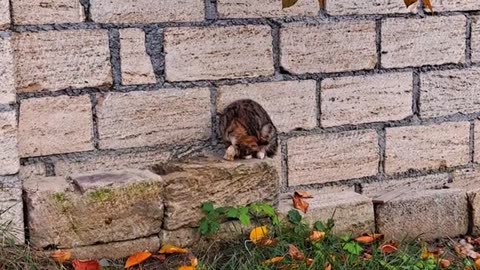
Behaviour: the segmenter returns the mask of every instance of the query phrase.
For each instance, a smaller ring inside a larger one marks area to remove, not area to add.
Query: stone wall
[[[476,0],[450,1],[434,0],[435,15],[426,14],[421,10],[407,10],[401,0],[330,0],[325,10],[320,10],[316,0],[303,0],[291,9],[281,10],[281,0],[207,0],[162,0],[155,4],[148,0],[0,0],[0,201],[19,228],[19,235],[23,240],[22,182],[40,177],[64,176],[98,170],[129,168],[144,169],[155,163],[217,146],[215,113],[233,100],[249,97],[261,103],[268,111],[281,132],[281,148],[277,158],[283,192],[295,189],[352,190],[374,197],[380,191],[433,179],[435,184],[451,182],[460,171],[474,168],[480,157],[480,121],[480,68],[480,2]]]

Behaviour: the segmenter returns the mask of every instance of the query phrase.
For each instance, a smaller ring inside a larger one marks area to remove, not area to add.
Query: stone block
[[[419,236],[424,240],[432,240],[437,238],[454,237],[466,234],[468,229],[468,215],[467,196],[465,191],[453,189],[443,189],[439,190],[423,190],[406,193],[399,197],[382,204],[376,206],[376,220],[379,231],[389,238],[396,240],[403,240],[404,237],[415,238]]]
[[[274,82],[247,84],[228,85],[219,87],[217,101],[217,107],[220,112],[227,106],[234,101],[241,99],[248,98],[258,102],[265,109],[280,132],[287,132],[297,128],[310,129],[317,127],[317,110],[316,82],[312,80],[296,81]]]
[[[471,44],[471,60],[476,63],[480,62],[480,16],[473,16],[472,19],[472,23]]]
[[[19,155],[17,145],[17,125],[16,114],[14,110],[0,113],[0,175],[5,175],[14,174],[18,172],[20,165]]]
[[[111,149],[133,147],[152,146],[162,144],[184,144],[196,141],[206,140],[210,137],[211,129],[210,94],[208,88],[196,88],[194,89],[162,89],[158,91],[141,91],[125,93],[109,93],[98,98],[97,109],[99,141],[100,148]]]
[[[41,163],[34,163],[32,164],[24,165],[20,166],[19,174],[19,178],[23,181],[24,181],[37,178],[41,178],[46,176],[46,169],[45,164]]]
[[[474,122],[474,147],[475,151],[474,156],[474,162],[479,163],[480,163],[480,121],[478,120]]]
[[[385,170],[387,174],[399,173],[407,171],[411,169],[417,170],[428,169],[440,169],[467,164],[470,159],[469,141],[470,125],[468,122],[460,122],[456,123],[448,123],[420,126],[415,126],[388,128],[386,130],[386,151]]]
[[[306,214],[299,211],[305,221],[313,225],[316,221],[320,221],[326,223],[329,219],[333,217],[335,224],[332,232],[339,234],[348,234],[359,235],[363,233],[369,233],[373,231],[375,226],[374,209],[371,199],[351,191],[335,193],[309,193],[314,197],[310,199],[304,199],[310,204]],[[292,198],[285,198],[280,201],[278,210],[281,215],[286,215],[293,207]]]
[[[386,68],[397,68],[413,66],[432,65],[438,65],[450,63],[455,64],[465,63],[466,17],[460,16],[439,16],[427,17],[422,19],[412,18],[390,18],[385,20],[382,24],[382,66]]]
[[[342,180],[376,175],[378,171],[379,154],[377,133],[373,130],[357,131],[334,133],[329,133],[291,138],[287,141],[288,153],[288,180],[289,186],[293,186],[307,184],[331,182]]]
[[[123,85],[148,84],[156,83],[156,79],[151,60],[146,51],[145,38],[145,33],[140,29],[129,28],[120,30],[120,53],[121,61],[122,83]]]
[[[15,94],[16,93],[15,88],[14,70],[14,66],[13,51],[11,44],[11,37],[4,37],[0,36],[0,104],[9,104],[14,103],[16,99]],[[0,0],[0,11],[2,3],[1,5],[2,0]]]
[[[11,2],[12,4],[13,18],[15,25],[41,24],[72,23],[79,23],[85,20],[84,10],[79,1],[75,0],[16,0]]]
[[[0,238],[3,244],[24,244],[25,240],[24,218],[23,213],[23,209],[22,192],[19,187],[8,188],[2,187],[0,181],[0,224],[2,231]]]
[[[469,167],[471,168],[456,169],[452,174],[452,180],[450,184],[447,185],[451,188],[460,189],[467,191],[470,191],[478,189],[480,189],[480,169],[477,167]]]
[[[182,162],[160,164],[153,169],[161,175],[165,182],[165,212],[164,229],[169,230],[174,230],[184,227],[193,227],[198,226],[198,222],[203,216],[200,208],[202,203],[209,201],[213,202],[216,206],[237,206],[259,201],[272,202],[276,200],[279,190],[279,176],[270,159],[262,160],[241,160],[237,162],[224,161],[217,157],[204,157]]]
[[[341,22],[329,22],[316,25],[308,25],[296,23],[288,24],[281,28],[280,35],[281,59],[281,66],[293,74],[312,73],[338,72],[368,69],[373,69],[377,62],[375,39],[375,21],[343,21]]]
[[[326,6],[326,10],[328,14],[333,15],[355,15],[378,14],[407,13],[411,11],[406,8],[404,3],[400,1],[395,1],[373,0],[368,1],[360,0],[336,0],[334,1],[329,1]]]
[[[20,108],[19,131],[18,136],[20,157],[40,156],[63,153],[93,150],[93,124],[90,98],[85,95],[83,96],[66,96],[50,97],[26,99],[21,101]]]
[[[447,1],[443,0],[431,0],[432,5],[434,9],[434,12],[453,11],[467,11],[480,10],[480,2],[479,2],[475,0],[451,0]]]
[[[103,243],[116,242],[147,237],[160,232],[163,219],[163,181],[159,176],[147,171],[133,170],[125,170],[121,171],[99,172],[71,177],[68,182],[62,177],[39,178],[23,184],[27,194],[28,222],[30,233],[30,241],[34,247],[45,247],[49,245],[55,245],[62,248],[69,248]],[[76,191],[68,184],[73,183]]]
[[[9,0],[0,0],[0,30],[3,30],[9,27],[10,23],[10,11]]]
[[[355,124],[375,122],[401,120],[412,115],[412,104],[413,76],[411,72],[383,74],[369,76],[341,77],[337,78],[326,79],[322,81],[321,90],[321,122],[322,126],[327,127],[349,124]]]
[[[191,27],[177,28],[166,28],[164,35],[166,81],[172,81],[210,80],[265,76],[273,75],[274,71],[273,60],[271,27],[262,25],[250,25],[246,26]]]
[[[62,30],[59,31],[23,32],[14,35],[15,66],[16,86],[18,92],[23,93],[29,92],[52,91],[70,88],[94,87],[107,88],[112,85],[109,44],[107,30]]]
[[[313,1],[299,1],[293,6],[289,8],[283,9],[280,1],[276,0],[268,0],[262,1],[262,4],[258,4],[258,1],[254,0],[218,0],[217,7],[220,18],[262,18],[269,17],[273,18],[277,17],[298,16],[316,16],[319,11],[319,6],[317,2]]]

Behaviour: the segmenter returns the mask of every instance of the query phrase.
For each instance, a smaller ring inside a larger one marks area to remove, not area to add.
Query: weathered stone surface
[[[473,16],[472,19],[472,23],[471,44],[471,58],[472,62],[480,62],[480,16]]]
[[[440,190],[424,190],[406,193],[401,196],[376,207],[377,224],[379,231],[389,238],[402,241],[404,237],[408,237],[412,238],[420,236],[423,240],[430,240],[442,237],[455,237],[467,233],[468,227],[468,217],[467,196],[465,191],[453,189],[444,189]]]
[[[0,30],[2,30],[6,28],[10,25],[10,13],[9,0],[0,0]]]
[[[92,172],[100,170],[119,170],[128,168],[131,169],[147,169],[151,166],[159,162],[163,162],[171,158],[172,153],[163,150],[159,150],[143,152],[138,150],[126,153],[113,153],[109,154],[105,153],[97,153],[89,157],[72,159],[60,159],[55,162],[55,174],[58,176],[67,176],[73,174]]]
[[[18,190],[16,189],[21,190],[22,186],[22,182],[21,179],[19,179],[18,175],[7,175],[5,176],[0,176],[0,189],[4,188],[6,189],[7,188],[15,191]]]
[[[429,65],[436,65],[450,63],[465,63],[465,46],[466,20],[465,16],[454,16],[440,17],[436,16],[419,19],[394,18],[386,19],[382,24],[382,66],[388,68]]]
[[[36,156],[92,150],[93,148],[93,124],[90,98],[87,96],[59,96],[55,97],[35,98],[23,100],[20,105],[20,109],[19,132],[18,136],[20,157]]]
[[[467,164],[470,160],[469,153],[469,133],[470,125],[467,121],[457,123],[447,123],[423,126],[415,126],[391,128],[386,128],[386,154],[385,167],[386,173],[391,174],[406,171],[410,169],[436,169]]]
[[[256,159],[252,160],[242,160],[234,162],[225,161],[215,157],[208,157],[180,163],[171,163],[156,165],[155,172],[160,173],[166,184],[165,189],[165,204],[166,218],[163,225],[166,230],[175,230],[183,227],[196,226],[203,215],[200,210],[201,203],[211,200],[216,206],[229,205],[242,205],[258,201],[275,201],[279,191],[279,175],[268,159],[261,161]]]
[[[205,140],[209,138],[211,131],[210,94],[208,88],[197,88],[193,89],[164,89],[157,91],[146,91],[123,93],[108,93],[103,97],[99,97],[97,106],[98,126],[100,141],[100,148],[119,148],[149,146],[161,144],[184,144],[194,141]]]
[[[84,10],[79,1],[75,0],[16,0],[12,2],[13,18],[15,24],[42,24],[65,23],[76,23],[83,22],[85,18]]]
[[[14,74],[13,76],[14,69],[13,56],[13,52],[11,44],[11,37],[4,37],[0,36],[0,104],[7,104],[15,102],[15,97]],[[1,9],[1,0],[0,1],[0,11]]]
[[[178,28],[166,28],[165,33],[165,55],[166,80],[171,81],[210,80],[229,78],[268,76],[274,74],[271,28],[267,26],[250,25],[248,26],[192,27]]]
[[[91,246],[79,247],[74,248],[71,250],[72,254],[72,258],[76,258],[82,260],[100,260],[105,258],[112,259],[123,259],[129,257],[129,256],[138,252],[149,251],[152,253],[154,253],[158,251],[160,247],[160,242],[158,237],[155,236],[147,238],[143,238],[132,240],[95,245]]]
[[[452,173],[452,183],[448,184],[449,187],[457,189],[462,189],[468,191],[477,190],[475,189],[480,189],[480,170],[477,166],[473,168],[466,168],[457,170]]]
[[[317,127],[317,109],[316,82],[311,79],[306,81],[297,81],[275,82],[248,84],[242,84],[219,87],[217,102],[217,107],[220,112],[232,102],[241,99],[248,98],[257,102],[264,107],[272,119],[278,130],[282,132],[287,132],[296,128],[311,129]]]
[[[75,88],[86,87],[109,87],[112,82],[108,36],[106,30],[65,30],[59,31],[24,32],[14,35],[15,67],[16,84],[18,92],[37,92],[47,90],[59,90],[71,87]]]
[[[349,21],[347,22],[329,22],[317,25],[307,25],[294,23],[288,24],[281,28],[280,38],[281,52],[281,66],[294,74],[324,72],[335,72],[368,69],[373,69],[377,61],[375,41],[375,21]]]
[[[320,193],[310,193],[315,198],[309,199],[305,199],[309,204],[309,209],[307,214],[300,212],[304,219],[311,224],[319,220],[325,223],[333,216],[335,225],[333,229],[334,233],[358,235],[367,232],[373,231],[375,226],[374,211],[372,200],[355,192],[348,191],[346,192],[324,194]],[[292,198],[281,200],[278,209],[279,213],[283,215],[287,214],[289,210],[293,209]]]
[[[385,121],[400,120],[412,115],[412,102],[413,76],[411,72],[406,72],[402,73],[382,74],[370,76],[344,77],[326,79],[322,81],[321,90],[321,122],[322,126],[326,127],[349,124],[354,124]]]
[[[319,9],[319,5],[314,1],[300,1],[296,3],[296,5],[286,9],[282,9],[281,1],[275,0],[265,0],[260,4],[255,0],[221,0],[217,1],[219,17],[224,18],[255,18],[274,17],[297,16],[317,16]]]
[[[166,243],[181,247],[188,247],[198,243],[201,237],[198,228],[181,228],[174,231],[161,230],[160,235],[160,240],[162,243]]]
[[[445,174],[439,174],[422,176],[388,180],[384,181],[373,182],[362,184],[362,195],[372,198],[376,198],[383,194],[408,187],[409,192],[413,190],[440,189],[446,186],[450,186],[452,179],[448,174],[444,173]]]
[[[371,0],[369,1],[359,0],[337,0],[333,1],[329,1],[326,6],[326,10],[328,14],[335,15],[375,14],[405,13],[409,13],[409,9],[406,8],[404,3],[397,1]]]
[[[289,185],[292,186],[304,184],[321,183],[330,182],[347,179],[376,175],[378,170],[379,155],[377,133],[371,129],[366,131],[358,131],[335,133],[330,133],[292,138],[288,140],[288,165]]]
[[[0,182],[0,224],[2,224],[2,234],[0,238],[3,244],[24,244],[25,241],[24,228],[23,207],[22,194],[21,188],[17,187],[9,188],[2,187]]]
[[[478,86],[478,78],[480,78],[480,68],[470,68],[472,69],[436,71],[428,72],[421,75],[420,115],[425,118],[443,116],[458,113],[466,114],[480,111],[480,86]]]
[[[473,222],[472,233],[477,236],[480,232],[480,185],[477,184],[476,189],[472,189],[468,191],[468,199],[470,204],[472,208],[471,214],[472,224]]]
[[[20,164],[19,161],[19,156],[17,146],[17,127],[16,114],[14,110],[0,113],[0,175],[14,174],[18,172]]]
[[[27,194],[28,202],[30,238],[33,245],[39,247],[43,247],[54,244],[66,248],[134,239],[149,236],[160,232],[163,218],[163,181],[159,176],[147,171],[131,170],[100,172],[85,175],[73,176],[70,181],[75,184],[81,193],[70,191],[69,186],[65,179],[61,177],[36,179],[23,184]]]
[[[474,150],[475,148],[474,160],[476,163],[480,163],[480,120],[479,122],[478,120],[474,122]]]
[[[154,4],[149,0],[91,0],[91,8],[92,18],[95,22],[104,23],[146,23],[184,21],[202,21],[204,18],[204,2],[201,0],[162,0]]]
[[[431,0],[432,5],[434,8],[434,12],[451,11],[461,11],[476,10],[480,10],[480,3],[476,0],[451,0],[447,1],[443,0]]]
[[[127,28],[129,29],[120,29],[120,54],[121,60],[122,82],[123,85],[141,84],[147,84],[156,83],[156,79],[150,57],[146,54],[145,37],[145,33],[140,29]]]
[[[46,169],[44,164],[42,163],[32,163],[34,164],[24,165],[20,166],[19,174],[19,178],[23,181],[28,179],[28,180],[37,178],[41,178],[46,176]]]

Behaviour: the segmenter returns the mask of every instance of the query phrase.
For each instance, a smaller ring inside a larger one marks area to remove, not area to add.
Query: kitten
[[[231,161],[236,157],[241,158],[250,158],[253,156],[263,160],[266,156],[273,157],[278,149],[277,130],[268,114],[261,105],[254,101],[249,99],[242,99],[229,104],[220,115],[219,120],[219,134],[227,149],[224,158]]]

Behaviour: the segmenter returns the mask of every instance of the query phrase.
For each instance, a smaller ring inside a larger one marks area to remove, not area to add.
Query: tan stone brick
[[[428,72],[421,75],[420,114],[423,118],[435,117],[459,113],[466,114],[480,111],[480,88],[477,84],[480,73],[480,68],[470,68],[472,69],[436,71]]]
[[[0,0],[0,30],[7,29],[10,24],[10,13],[9,0]]]
[[[292,186],[304,184],[321,183],[330,182],[347,179],[376,175],[378,170],[379,155],[377,133],[371,129],[366,131],[358,131],[313,135],[293,138],[288,140],[288,165],[289,185]]]
[[[472,23],[471,44],[471,58],[472,62],[480,62],[480,16],[473,16],[472,19]]]
[[[166,78],[169,81],[202,80],[210,80],[228,78],[267,76],[274,74],[271,29],[267,26],[258,26],[251,25],[247,26],[208,27],[178,28],[166,28],[165,33],[165,48],[166,56],[165,60]]]
[[[468,217],[467,196],[465,191],[453,189],[443,189],[441,190],[424,190],[406,193],[399,197],[376,207],[376,220],[379,231],[389,238],[396,240],[403,240],[404,237],[415,238],[419,236],[425,240],[432,240],[437,238],[454,237],[467,233],[468,227]]]
[[[54,97],[38,98],[23,100],[20,106],[19,135],[19,151],[21,157],[37,156],[93,150],[93,125],[90,98],[87,96],[80,96],[76,97],[64,96]]]
[[[476,0],[431,0],[432,5],[434,10],[434,12],[451,11],[463,11],[476,10],[480,10],[480,3]]]
[[[305,214],[300,212],[306,222],[312,224],[317,221],[321,221],[325,224],[333,215],[335,225],[333,229],[334,233],[349,234],[358,235],[367,232],[373,231],[375,226],[374,209],[371,199],[351,191],[346,192],[332,193],[310,193],[314,197],[310,199],[305,199],[309,204],[309,211]],[[280,200],[278,210],[281,215],[287,215],[288,211],[293,209],[292,198]]]
[[[16,115],[15,111],[11,111],[7,112],[0,112],[0,175],[14,174],[18,172],[20,164],[19,163],[19,156],[17,146],[17,124]]]
[[[25,165],[21,166],[19,172],[19,178],[23,181],[28,181],[33,180],[33,182],[35,178],[45,177],[46,175],[46,168],[44,164],[42,163],[32,163],[34,164]]]
[[[281,29],[280,40],[281,38],[281,65],[287,70],[296,74],[305,73],[328,72],[336,72],[354,70],[373,69],[377,61],[375,39],[375,22],[371,21],[349,21],[347,22],[329,22],[316,25],[305,25],[296,23],[288,24]]]
[[[119,93],[109,93],[104,97],[99,99],[97,107],[98,126],[101,148],[121,148],[158,145],[163,144],[183,144],[208,139],[211,132],[210,93],[207,88],[197,88],[193,89],[162,89],[158,91]]]
[[[368,1],[360,0],[337,0],[333,1],[328,1],[326,6],[326,10],[328,14],[335,15],[344,15],[367,14],[380,14],[403,13],[407,13],[411,10],[414,10],[413,7],[409,9],[405,7],[405,4],[401,1],[395,1],[373,0]]]
[[[62,31],[32,32],[19,33],[13,37],[16,60],[15,69],[17,92],[37,92],[45,90],[58,90],[71,87],[75,88],[86,87],[105,87],[110,86],[112,82],[108,36],[106,30],[66,30]]]
[[[474,122],[474,150],[475,154],[474,156],[474,160],[476,163],[480,163],[480,120],[479,122],[478,120]]]
[[[441,17],[435,16],[421,19],[391,18],[384,21],[382,25],[382,66],[388,68],[429,65],[436,65],[450,63],[465,63],[465,55],[466,21],[465,16],[457,16]]]
[[[13,51],[11,45],[11,37],[0,37],[0,104],[6,104],[15,102],[15,95],[14,76],[13,71],[14,73]]]
[[[265,0],[260,4],[255,0],[219,0],[217,1],[219,17],[224,18],[255,18],[274,17],[297,16],[316,16],[319,10],[319,6],[317,2],[313,1],[299,1],[293,6],[286,9],[282,9],[281,1],[277,0]]]
[[[92,18],[95,22],[102,23],[145,23],[168,22],[191,21],[202,21],[204,18],[204,1],[200,0],[162,0],[154,4],[149,0],[91,0],[91,8]]]
[[[457,170],[452,173],[452,183],[451,183],[447,185],[451,188],[460,189],[468,191],[477,190],[475,189],[480,189],[480,170],[477,166],[473,168],[469,168],[459,169]]]
[[[0,213],[3,213],[0,216],[0,224],[2,224],[2,234],[1,238],[3,243],[9,243],[9,241],[14,241],[14,243],[21,245],[25,243],[25,235],[23,209],[23,203],[21,195],[21,190],[17,188],[18,192],[14,192],[19,196],[10,197],[11,200],[4,200],[4,198],[10,196],[5,193],[11,193],[12,191],[8,189],[0,189]]]
[[[242,84],[227,86],[221,86],[218,93],[217,106],[220,112],[230,103],[237,100],[247,98],[254,100],[264,107],[279,131],[286,132],[296,128],[311,129],[317,127],[317,121],[316,117],[317,113],[316,82],[312,80],[306,81],[294,81]]]
[[[171,153],[163,150],[143,152],[138,150],[123,154],[113,154],[99,153],[90,157],[70,159],[61,159],[55,162],[55,173],[59,176],[67,176],[72,174],[92,172],[100,170],[140,169],[147,169],[157,163],[165,161],[171,158]]]
[[[79,1],[75,0],[16,0],[12,1],[13,19],[15,23],[20,25],[25,24],[42,24],[65,23],[76,23],[83,22],[85,18],[84,10]]]
[[[344,77],[328,79],[322,80],[321,91],[321,122],[322,126],[327,127],[339,125],[364,123],[385,121],[400,120],[412,115],[412,102],[413,76],[411,72],[402,73],[382,74],[370,76]]]
[[[121,60],[122,84],[126,85],[139,84],[147,84],[156,83],[156,79],[150,57],[146,54],[145,37],[145,33],[140,29],[135,29],[131,28],[129,29],[124,29],[120,30],[120,37],[121,47],[120,52]]]
[[[466,122],[450,123],[422,126],[414,126],[391,128],[386,128],[386,154],[385,169],[388,174],[396,173],[406,171],[410,169],[436,169],[467,164],[470,160],[469,155],[469,128],[470,124]]]

